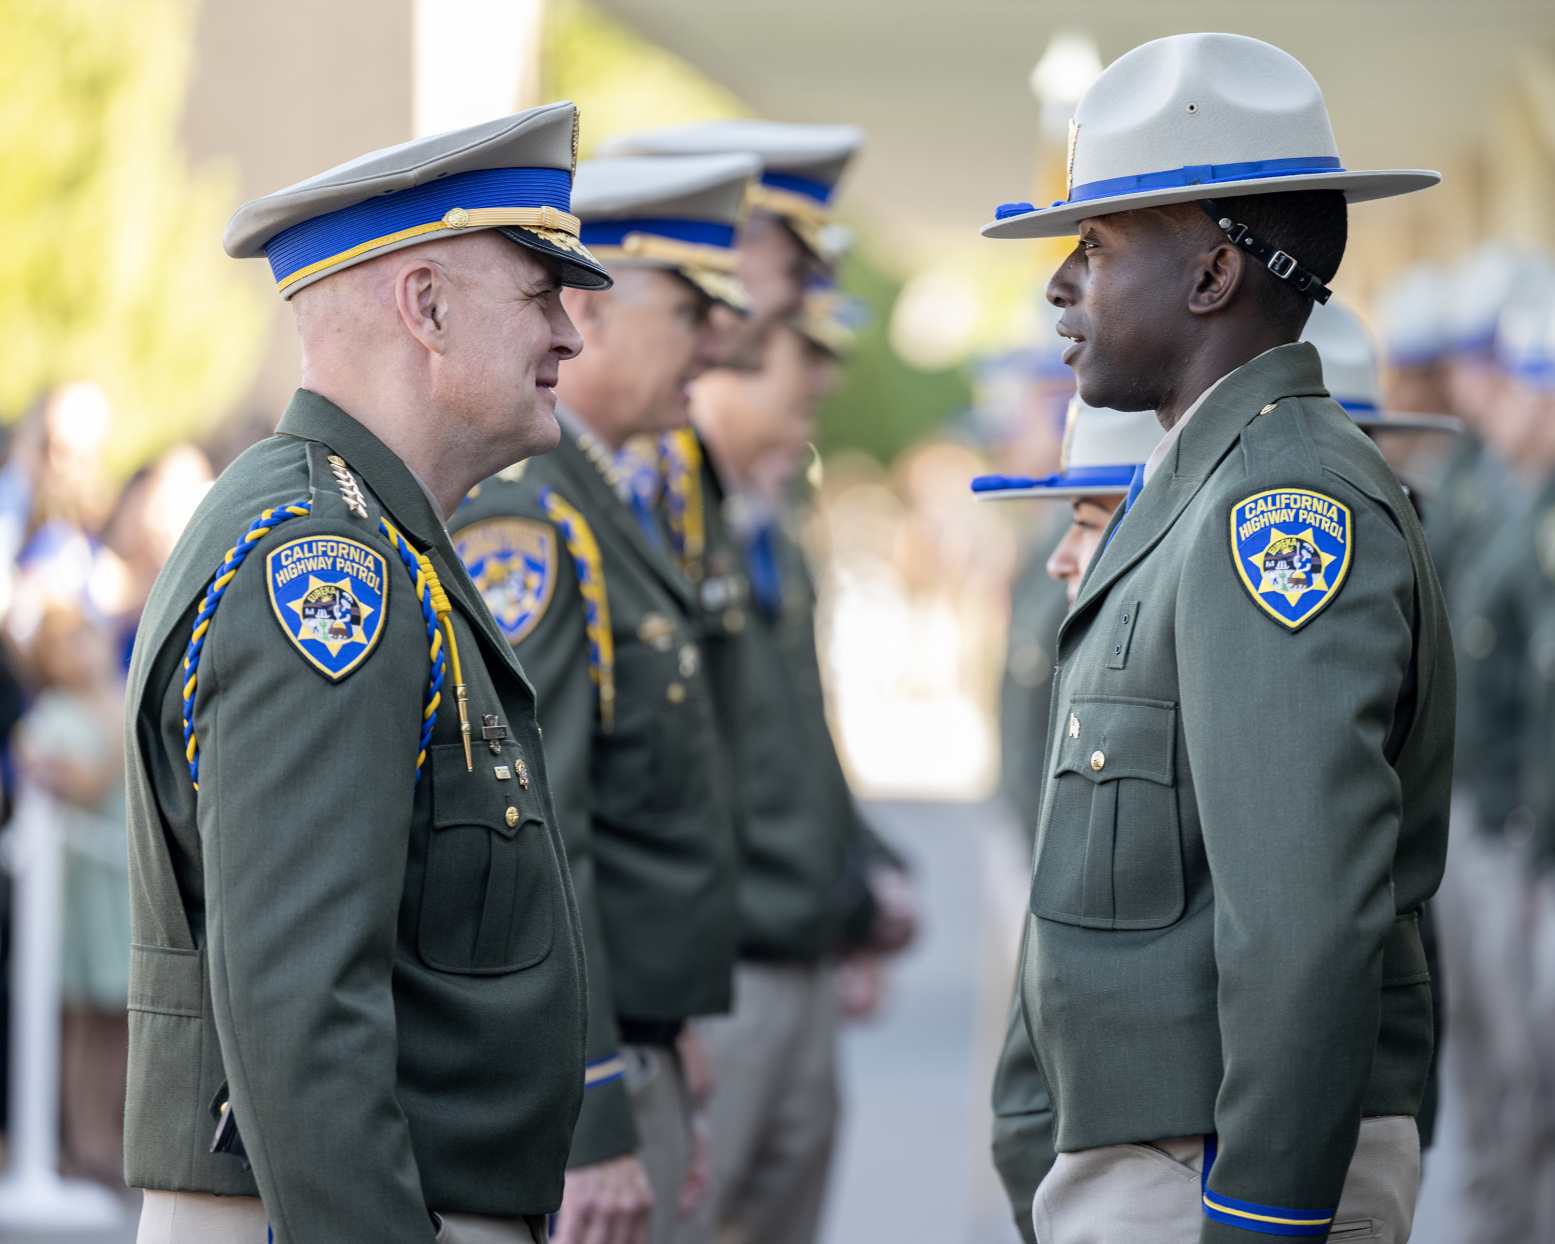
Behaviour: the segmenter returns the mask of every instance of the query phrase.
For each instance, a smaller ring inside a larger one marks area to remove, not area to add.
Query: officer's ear
[[[397,269],[394,282],[394,298],[401,320],[414,338],[428,351],[441,355],[448,350],[448,324],[451,283],[443,265],[429,255],[422,254],[409,258]]]

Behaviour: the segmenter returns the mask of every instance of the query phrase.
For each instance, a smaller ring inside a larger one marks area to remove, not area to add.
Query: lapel
[[[578,493],[577,503],[609,523],[615,534],[629,545],[637,560],[649,569],[687,609],[693,609],[696,603],[689,583],[666,551],[655,546],[641,529],[636,517],[578,445],[579,434],[586,430],[575,415],[558,407],[558,414],[563,434],[559,445],[548,456],[568,478]]]
[[[1306,342],[1278,347],[1258,356],[1226,377],[1190,420],[1125,517],[1120,508],[1104,540],[1103,551],[1091,562],[1074,606],[1060,629],[1060,643],[1080,616],[1107,591],[1109,587],[1159,543],[1226,454],[1234,447],[1246,426],[1269,404],[1293,396],[1327,396],[1317,350]]]
[[[366,483],[389,516],[415,547],[427,554],[447,594],[457,602],[472,627],[480,632],[516,676],[528,683],[517,660],[465,570],[427,496],[407,465],[362,424],[326,399],[310,391],[298,389],[276,429],[278,434],[321,442],[339,454]]]

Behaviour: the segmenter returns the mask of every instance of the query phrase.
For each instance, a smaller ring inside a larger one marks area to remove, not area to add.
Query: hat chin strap
[[[1233,221],[1221,213],[1212,199],[1196,199],[1201,208],[1219,228],[1225,232],[1231,242],[1264,263],[1269,271],[1318,303],[1327,304],[1333,292],[1314,274],[1300,266],[1294,258],[1250,233],[1245,225]]]

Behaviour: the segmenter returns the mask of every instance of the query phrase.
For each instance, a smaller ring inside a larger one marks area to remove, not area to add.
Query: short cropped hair
[[[1341,190],[1308,190],[1213,199],[1221,216],[1246,226],[1253,235],[1294,257],[1298,264],[1327,284],[1336,274],[1346,249],[1348,226],[1347,203]],[[1266,270],[1258,273],[1259,306],[1270,325],[1300,333],[1313,305],[1312,299]]]

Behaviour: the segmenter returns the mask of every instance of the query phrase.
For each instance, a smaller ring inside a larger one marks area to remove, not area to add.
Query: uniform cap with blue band
[[[1545,282],[1528,282],[1502,311],[1496,333],[1495,351],[1498,363],[1507,376],[1523,387],[1545,393],[1555,391],[1555,278]]]
[[[577,110],[571,102],[559,102],[489,122],[375,151],[240,207],[229,222],[222,242],[233,258],[267,257],[283,299],[331,274],[405,247],[494,228],[512,241],[559,263],[564,284],[585,288],[609,288],[610,275],[579,239],[580,226],[571,206],[577,135]]]
[[[1351,171],[1342,166],[1320,89],[1306,68],[1284,51],[1257,40],[1232,34],[1194,33],[1154,40],[1129,51],[1104,70],[1078,103],[1070,129],[1067,196],[1045,208],[1022,202],[1003,205],[981,232],[993,238],[1057,237],[1072,232],[1081,219],[1141,208],[1233,196],[1318,189],[1342,190],[1351,203],[1424,189],[1439,182],[1440,174],[1425,170]]]
[[[761,175],[749,194],[751,206],[782,218],[811,250],[828,261],[836,257],[826,237],[837,183],[864,140],[864,131],[852,125],[812,125],[745,119],[734,119],[676,126],[615,136],[601,142],[598,150],[601,155],[679,156],[734,152],[752,152],[762,163]]]
[[[1448,325],[1452,353],[1461,357],[1484,356],[1489,359],[1495,354],[1498,329],[1505,308],[1521,300],[1527,300],[1555,280],[1555,270],[1547,256],[1491,240],[1474,248],[1455,265]]]
[[[745,152],[660,159],[632,157],[591,159],[578,167],[572,205],[582,222],[581,238],[598,260],[608,266],[650,266],[675,271],[711,298],[742,311],[749,307],[748,295],[734,273],[739,261],[735,247],[749,183],[761,167],[756,157]]]
[[[1377,351],[1370,332],[1355,313],[1335,300],[1313,306],[1301,339],[1315,347],[1321,359],[1324,383],[1331,396],[1367,434],[1379,432],[1462,432],[1462,421],[1449,415],[1395,412],[1383,408]]]
[[[980,500],[1036,498],[1058,499],[1127,494],[1138,472],[1165,434],[1153,411],[1126,412],[1087,406],[1077,397],[1072,399],[1067,413],[1059,472],[1046,476],[1036,477],[992,474],[975,478],[970,486]]]

